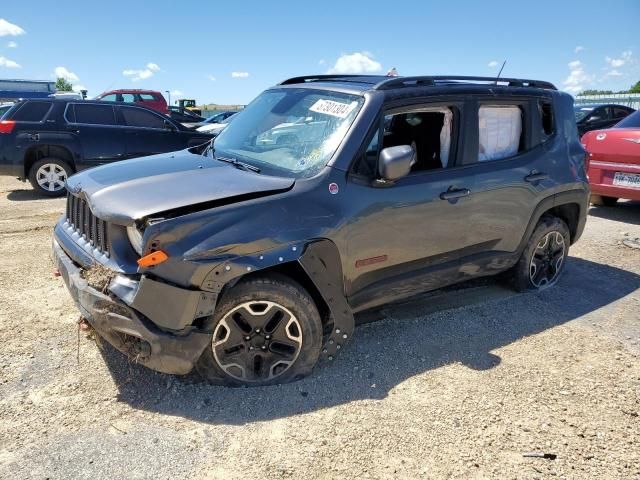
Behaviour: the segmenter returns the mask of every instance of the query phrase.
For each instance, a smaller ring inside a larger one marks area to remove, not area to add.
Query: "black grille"
[[[107,255],[109,251],[109,243],[107,222],[100,219],[93,215],[86,201],[69,193],[67,197],[66,215],[68,223],[95,248],[99,249]]]

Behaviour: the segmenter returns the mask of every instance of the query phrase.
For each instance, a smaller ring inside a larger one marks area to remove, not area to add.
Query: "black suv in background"
[[[262,93],[207,147],[128,161],[89,170],[70,177],[66,212],[54,229],[53,254],[58,268],[83,316],[108,342],[146,366],[163,372],[185,374],[195,367],[210,382],[237,385],[259,385],[293,380],[310,373],[319,358],[333,360],[353,335],[356,312],[472,278],[504,273],[518,291],[544,289],[558,282],[572,244],[578,240],[585,226],[589,191],[584,165],[585,152],[578,139],[571,97],[549,83],[529,80],[458,77],[331,76],[294,77]]]
[[[578,129],[578,133],[580,137],[589,131],[610,128],[635,111],[634,109],[623,105],[611,104],[584,104],[574,106],[575,117]]]
[[[40,99],[17,102],[0,120],[0,175],[14,176],[23,180],[28,179],[36,191],[49,196],[64,195],[66,178],[75,172],[91,167],[125,159],[180,150],[208,142],[212,137],[205,133],[195,132],[148,108],[124,103],[71,100],[55,100]]]

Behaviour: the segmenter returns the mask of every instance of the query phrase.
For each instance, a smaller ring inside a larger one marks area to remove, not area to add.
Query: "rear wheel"
[[[512,270],[513,287],[520,292],[543,289],[555,284],[559,278],[565,264],[569,249],[570,239],[569,229],[564,221],[556,217],[548,216],[543,216],[540,220],[529,240],[521,257]]]
[[[47,157],[36,161],[32,166],[29,172],[28,177],[31,184],[36,191],[46,196],[55,197],[64,195],[66,191],[65,184],[67,179],[73,172],[72,168],[64,161],[57,158]]]
[[[213,333],[211,343],[203,353],[196,366],[202,377],[211,383],[235,386],[255,386],[289,382],[310,374],[318,359],[322,338],[321,320],[316,306],[310,296],[300,285],[283,276],[268,276],[242,282],[225,294],[210,324]]]

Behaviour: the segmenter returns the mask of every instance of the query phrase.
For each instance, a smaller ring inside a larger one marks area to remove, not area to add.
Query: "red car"
[[[604,130],[597,130],[586,133],[582,138],[582,143],[588,153],[587,163],[589,180],[592,194],[601,197],[603,205],[614,205],[619,198],[635,200],[640,200],[640,111],[636,111],[611,128]]]
[[[123,89],[119,90],[114,90],[105,92],[96,97],[95,100],[108,101],[113,101],[138,104],[143,105],[164,114],[168,113],[168,106],[166,100],[160,92],[151,90],[129,89]]]

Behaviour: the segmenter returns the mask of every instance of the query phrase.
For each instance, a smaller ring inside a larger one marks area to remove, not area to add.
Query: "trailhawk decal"
[[[332,101],[330,100],[320,99],[308,109],[314,112],[321,113],[329,115],[340,118],[346,118],[349,113],[354,109],[358,102],[352,102],[349,104]]]

